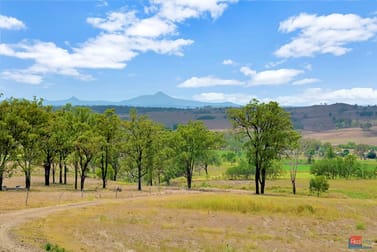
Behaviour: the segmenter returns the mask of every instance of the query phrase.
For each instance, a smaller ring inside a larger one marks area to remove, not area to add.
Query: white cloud
[[[284,69],[270,70],[258,72],[249,68],[250,67],[242,67],[240,70],[243,74],[251,78],[249,82],[250,87],[251,86],[266,85],[279,85],[288,83],[292,81],[298,75],[303,73],[303,71],[294,69]]]
[[[305,85],[314,83],[321,82],[321,80],[314,78],[307,78],[299,80],[293,82],[292,84],[295,85]]]
[[[300,15],[291,17],[280,23],[279,31],[286,33],[290,33],[296,31],[300,31],[298,36],[294,37],[291,42],[280,47],[275,53],[276,56],[285,58],[296,57],[313,56],[317,54],[332,54],[336,56],[344,55],[352,49],[345,46],[349,43],[367,41],[376,35],[377,31],[377,18],[363,18],[354,14],[338,14],[336,13],[325,16],[312,15],[305,13],[301,13]]]
[[[243,105],[249,103],[253,98],[257,98],[255,96],[244,94],[236,93],[238,94],[227,94],[221,93],[211,92],[209,93],[202,93],[194,96],[193,98],[198,101],[207,102],[212,102],[216,103],[225,102],[231,102],[236,104]]]
[[[40,75],[28,74],[21,71],[12,71],[14,72],[9,71],[5,71],[0,74],[1,78],[8,80],[12,80],[18,82],[26,83],[36,85],[41,83],[42,82],[42,78]]]
[[[243,85],[246,83],[237,80],[227,79],[220,79],[212,76],[208,76],[206,77],[193,77],[179,84],[178,87],[185,88],[195,88],[204,87],[223,86],[238,86]]]
[[[91,24],[94,27],[110,32],[121,31],[125,29],[136,22],[137,22],[136,14],[135,11],[131,11],[126,13],[118,12],[112,12],[108,14],[106,18],[90,17],[86,19],[87,23]]]
[[[17,30],[24,29],[26,28],[25,24],[21,21],[13,17],[3,16],[5,15],[0,15],[0,29]]]
[[[225,65],[232,65],[236,63],[234,61],[230,59],[225,59],[227,60],[223,60],[222,64]]]
[[[208,12],[212,18],[218,18],[228,6],[229,3],[237,2],[237,0],[209,0],[205,1],[197,0],[150,0],[150,6],[145,8],[145,14],[139,19],[136,11],[118,12],[110,12],[104,17],[90,17],[86,18],[87,23],[102,31],[96,37],[90,38],[77,46],[73,47],[66,43],[66,48],[62,48],[51,42],[24,40],[15,44],[0,44],[0,56],[3,55],[33,62],[31,66],[25,69],[4,70],[0,77],[33,84],[41,83],[46,74],[56,74],[69,76],[83,80],[90,80],[94,77],[80,73],[81,69],[122,69],[126,67],[128,62],[141,53],[152,52],[162,54],[182,56],[184,47],[191,45],[194,41],[190,39],[174,38],[179,35],[178,30],[178,24],[189,18],[199,18]],[[28,79],[17,77],[20,73],[30,77]]]
[[[256,75],[256,71],[253,70],[248,67],[241,67],[240,71],[245,75],[251,77],[249,76],[254,76]]]
[[[152,17],[150,18],[144,19],[136,23],[127,30],[127,34],[131,36],[150,37],[158,37],[164,35],[170,34],[174,34],[176,32],[176,28],[177,28],[175,24],[166,20],[162,20],[161,18],[157,17]]]
[[[221,16],[229,4],[238,2],[238,0],[182,0],[150,0],[154,9],[159,9],[159,16],[166,19],[170,20],[174,22],[182,22],[187,19],[192,18],[197,18],[207,13],[209,13],[212,18],[215,19]]]
[[[320,88],[311,88],[306,90],[303,93],[292,96],[283,96],[277,97],[274,99],[284,106],[293,106],[308,105],[323,104],[344,103],[351,104],[370,105],[377,104],[377,89],[369,88],[356,88],[333,90],[328,90]]]
[[[370,105],[377,104],[377,89],[369,88],[356,88],[333,90],[318,88],[311,88],[304,91],[304,92],[289,96],[268,97],[262,98],[251,95],[238,93],[233,94],[217,93],[202,93],[194,96],[195,100],[206,102],[231,102],[242,105],[249,103],[254,98],[263,102],[276,101],[282,106],[305,106],[323,104],[345,103],[349,104]]]
[[[280,65],[285,63],[286,61],[284,58],[283,60],[272,62],[267,63],[265,66],[265,68],[273,68]]]

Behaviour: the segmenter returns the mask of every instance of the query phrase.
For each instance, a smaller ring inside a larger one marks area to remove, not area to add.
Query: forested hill
[[[377,125],[377,106],[365,106],[351,105],[338,103],[330,105],[318,105],[306,107],[289,107],[285,108],[291,115],[292,120],[296,129],[300,129],[318,131],[324,131],[339,128],[343,128],[358,127],[367,128],[373,125]],[[138,113],[148,115],[150,118],[163,124],[170,128],[174,128],[178,124],[187,122],[190,120],[202,120],[210,129],[226,129],[231,127],[226,117],[226,108],[217,108],[207,107],[192,109],[164,108],[159,108],[137,107]],[[127,106],[90,106],[94,111],[101,112],[109,108],[114,108],[119,115],[124,119],[128,118],[128,114],[131,107]]]

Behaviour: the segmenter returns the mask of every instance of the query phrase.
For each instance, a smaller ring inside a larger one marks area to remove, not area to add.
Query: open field
[[[368,131],[363,130],[360,128],[350,128],[331,130],[323,131],[319,132],[311,131],[302,131],[301,133],[304,138],[308,138],[320,140],[322,142],[329,142],[335,145],[340,144],[345,144],[349,142],[353,142],[357,144],[377,145],[377,127],[373,127]]]
[[[362,235],[364,239],[377,243],[377,220],[375,216],[377,209],[377,180],[330,180],[330,190],[319,198],[310,195],[308,189],[308,178],[297,179],[298,195],[292,196],[289,179],[268,180],[265,197],[253,195],[254,185],[253,181],[230,181],[214,179],[197,179],[194,183],[194,188],[191,192],[179,188],[145,187],[142,192],[137,192],[134,185],[121,185],[123,190],[115,197],[115,191],[99,189],[99,181],[92,179],[88,181],[88,190],[82,195],[72,189],[72,185],[52,185],[49,189],[43,186],[41,177],[34,177],[29,199],[29,206],[25,206],[25,192],[0,192],[0,217],[15,214],[19,211],[28,211],[39,207],[52,206],[52,208],[41,208],[38,215],[28,221],[27,215],[23,220],[26,224],[13,226],[12,235],[28,249],[40,250],[48,243],[55,244],[69,251],[347,251],[348,239],[351,235]],[[74,202],[88,202],[93,204],[65,208],[61,206]],[[6,181],[9,185],[22,183],[22,177],[14,177]],[[109,189],[114,188],[116,184],[110,184]],[[29,212],[21,212],[20,218]]]

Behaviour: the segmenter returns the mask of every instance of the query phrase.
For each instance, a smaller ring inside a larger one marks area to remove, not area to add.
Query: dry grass
[[[194,194],[150,196],[146,198],[122,199],[115,203],[57,213],[24,226],[17,230],[18,236],[38,247],[48,242],[64,247],[69,251],[252,251],[347,251],[347,240],[350,235],[357,234],[373,239],[377,239],[377,222],[374,215],[377,210],[377,202],[373,200],[316,198],[312,197],[293,197],[242,195],[227,193],[198,193]],[[364,229],[360,229],[361,223]],[[249,203],[252,207],[248,208]]]
[[[329,142],[336,145],[341,144],[345,144],[349,142],[354,142],[357,144],[361,144],[376,145],[377,141],[377,128],[375,127],[368,131],[364,131],[360,128],[351,128],[332,130],[325,131],[321,132],[303,131],[302,134],[304,138],[308,138],[315,139],[319,140],[323,142]]]
[[[301,178],[297,180],[298,195],[292,196],[290,181],[286,179],[268,181],[265,196],[257,196],[253,194],[254,186],[251,181],[224,181],[208,180],[202,189],[214,192],[176,190],[154,187],[144,187],[144,192],[138,192],[135,185],[121,185],[123,191],[118,194],[118,199],[102,205],[66,210],[38,219],[18,228],[14,232],[20,240],[41,249],[47,243],[55,244],[70,251],[275,251],[347,251],[347,240],[350,235],[362,235],[364,239],[377,240],[377,220],[375,216],[377,209],[377,180],[330,180],[330,191],[319,198],[308,195],[308,179]],[[24,204],[25,192],[0,192],[0,214],[18,209],[62,204],[70,202],[89,201],[101,198],[114,199],[116,193],[112,190],[101,190],[99,180],[88,180],[86,192],[82,196],[80,192],[74,191],[72,185],[51,185],[48,189],[43,184],[43,177],[35,176],[33,180],[28,207]],[[14,177],[5,181],[7,185],[23,184],[23,177]],[[113,189],[117,184],[110,183],[109,188]],[[197,188],[204,182],[198,181]]]

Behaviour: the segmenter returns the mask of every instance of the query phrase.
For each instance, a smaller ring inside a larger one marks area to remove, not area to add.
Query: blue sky
[[[162,91],[174,97],[211,102],[230,102],[244,104],[254,98],[264,101],[274,100],[285,106],[297,106],[314,104],[344,102],[352,104],[377,104],[377,0],[351,1],[297,1],[197,0],[87,0],[83,1],[63,0],[0,0],[0,91],[7,97],[29,98],[36,96],[51,100],[65,99],[74,96],[86,100],[102,100],[119,101],[137,96]]]

